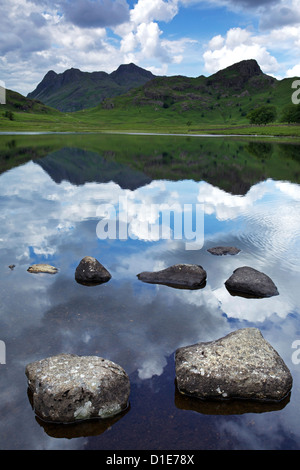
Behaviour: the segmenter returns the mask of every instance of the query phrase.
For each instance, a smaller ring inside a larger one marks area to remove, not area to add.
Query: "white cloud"
[[[208,44],[209,49],[213,50],[217,50],[221,49],[224,45],[225,39],[220,35],[218,35],[214,37],[209,41],[209,46]]]
[[[300,63],[296,65],[290,69],[287,70],[287,77],[300,77]]]
[[[131,21],[135,24],[145,23],[149,23],[153,21],[171,21],[178,12],[178,0],[171,0],[167,1],[161,0],[138,0],[138,2],[131,11],[130,14]]]
[[[232,28],[227,33],[225,37],[219,35],[212,38],[208,45],[208,49],[204,52],[203,56],[205,64],[205,68],[208,73],[212,74],[233,64],[248,59],[256,59],[264,73],[276,73],[279,67],[277,59],[267,51],[266,47],[261,45],[259,40],[249,31],[241,28]]]

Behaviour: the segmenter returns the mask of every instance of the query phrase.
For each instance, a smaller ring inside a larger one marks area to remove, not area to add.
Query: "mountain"
[[[275,106],[277,113],[277,120],[281,119],[283,109],[291,104],[292,84],[296,77],[279,80],[262,72],[257,62],[251,59],[239,62],[217,72],[209,77],[201,76],[193,78],[179,75],[175,76],[158,76],[146,83],[141,87],[131,90],[119,97],[105,99],[96,109],[110,110],[113,118],[113,111],[116,120],[118,113],[133,117],[139,114],[141,122],[161,122],[163,126],[173,121],[184,124],[191,130],[195,130],[194,126],[200,124],[229,124],[234,125],[249,124],[248,113],[259,107],[266,105]],[[111,119],[107,116],[107,122]]]
[[[123,94],[133,88],[139,87],[155,77],[152,73],[131,63],[132,64],[120,65],[118,69],[110,74],[103,72],[83,72],[78,69],[72,68],[58,74],[52,70],[49,71],[38,85],[35,90],[27,95],[28,98],[36,99],[47,105],[64,112],[71,112],[94,107],[100,103],[106,98],[109,98]]]
[[[253,96],[264,95],[263,100],[266,93],[271,94],[275,89],[278,81],[274,78],[263,73],[255,60],[245,60],[217,72],[209,77],[201,76],[195,78],[191,78],[183,76],[156,77],[139,88],[132,90],[126,95],[127,99],[127,103],[137,106],[144,106],[149,105],[158,108],[168,108],[182,112],[190,110],[201,110],[202,113],[210,112],[215,109],[221,108],[221,104],[229,109],[233,106],[239,106],[246,100],[251,102]],[[115,106],[122,101],[114,100],[103,100],[102,107],[107,108],[109,103],[110,107]]]

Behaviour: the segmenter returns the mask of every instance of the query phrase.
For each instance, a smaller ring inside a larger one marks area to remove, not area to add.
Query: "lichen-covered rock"
[[[283,360],[275,350],[263,337],[259,329],[255,328],[244,328],[233,332],[224,337],[214,341],[200,343],[178,349],[175,354],[176,378],[178,390],[183,394],[205,399],[250,399],[276,401],[282,400],[290,391],[292,387],[292,375]]]
[[[240,251],[241,250],[233,246],[216,246],[218,247],[213,247],[207,250],[209,252],[214,255],[218,256],[225,255],[235,255],[239,253]]]
[[[76,281],[82,284],[99,284],[107,282],[111,279],[111,275],[107,269],[96,259],[89,256],[85,256],[80,262],[76,269],[75,273],[75,277]]]
[[[109,360],[96,356],[79,356],[72,354],[60,354],[28,364],[25,371],[28,381],[28,386],[32,394],[33,407],[37,415],[45,421],[67,423],[94,418],[105,418],[113,416],[127,408],[130,390],[129,378],[123,368]]]
[[[251,267],[245,266],[236,269],[230,277],[225,283],[226,288],[233,293],[239,293],[253,297],[261,298],[274,296],[279,294],[276,286],[270,277],[263,273]]]
[[[28,272],[33,273],[43,273],[54,274],[58,272],[58,269],[55,267],[48,264],[45,264],[41,263],[39,264],[35,264],[31,266],[27,269]]]
[[[169,267],[160,271],[154,272],[143,272],[137,275],[138,279],[144,282],[156,284],[162,284],[174,287],[190,289],[196,289],[202,287],[205,283],[207,275],[205,270],[201,266],[197,265],[182,264],[178,264]]]

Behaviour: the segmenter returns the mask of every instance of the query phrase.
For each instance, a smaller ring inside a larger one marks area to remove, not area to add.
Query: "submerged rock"
[[[28,272],[33,273],[45,273],[54,274],[58,272],[58,269],[55,267],[48,264],[44,264],[42,263],[40,264],[35,264],[31,266],[27,269]]]
[[[130,389],[129,379],[125,371],[118,365],[110,361],[97,356],[79,356],[72,354],[61,354],[28,364],[25,371],[28,381],[29,388],[32,393],[32,401],[34,410],[39,417],[46,421],[67,423],[94,418],[105,418],[116,415],[127,408]]]
[[[138,279],[144,282],[156,284],[163,284],[172,287],[191,289],[196,289],[201,287],[205,285],[207,275],[205,270],[199,265],[178,264],[167,268],[160,271],[152,272],[143,272],[137,275]]]
[[[290,372],[283,360],[275,350],[263,337],[260,331],[256,328],[244,328],[233,332],[222,338],[209,342],[201,342],[197,344],[180,348],[175,352],[176,377],[178,390],[183,394],[205,399],[248,399],[278,401],[283,399],[290,391],[292,387],[292,377]]]
[[[225,283],[226,288],[233,294],[242,294],[246,295],[250,297],[261,298],[274,296],[279,294],[277,288],[272,280],[265,274],[258,271],[253,268],[245,266],[236,269],[231,276]]]
[[[75,273],[75,277],[76,281],[82,284],[88,285],[99,284],[107,282],[111,279],[111,275],[109,272],[99,261],[92,257],[86,255],[80,262],[76,269]]]
[[[220,256],[229,254],[230,255],[234,255],[238,254],[241,250],[235,247],[231,246],[218,246],[208,249],[207,251],[214,255]]]

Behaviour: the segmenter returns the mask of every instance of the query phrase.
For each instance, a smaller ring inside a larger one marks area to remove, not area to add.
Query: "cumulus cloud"
[[[182,57],[178,52],[178,41],[169,41],[161,39],[162,31],[157,22],[170,22],[178,12],[178,0],[138,0],[134,7],[130,12],[130,21],[115,28],[115,32],[121,36],[121,51],[127,54],[128,59],[138,62],[144,59],[151,59],[154,63],[158,58],[163,64],[164,71],[167,63],[180,61]],[[172,47],[173,43],[177,46]]]
[[[250,31],[240,28],[231,28],[224,37],[220,35],[213,37],[209,43],[207,49],[203,55],[206,71],[211,74],[216,72],[242,60],[255,58],[264,72],[274,74],[279,68],[276,58],[269,53],[265,46],[261,44],[259,39],[253,35]]]
[[[178,12],[178,0],[170,0],[166,1],[162,0],[138,0],[137,4],[134,7],[130,14],[130,18],[133,23],[138,24],[145,22],[150,22],[154,20],[159,21],[171,21]]]
[[[287,70],[287,77],[300,77],[300,63],[297,64],[293,67],[292,68]]]

